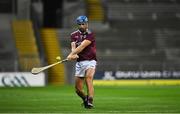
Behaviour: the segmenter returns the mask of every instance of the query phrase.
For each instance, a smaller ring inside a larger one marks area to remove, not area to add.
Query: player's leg
[[[88,102],[89,108],[92,108],[93,107],[93,103],[94,91],[93,83],[93,79],[95,72],[95,68],[90,68],[86,70],[86,75],[85,80],[87,88],[88,98]]]
[[[78,62],[76,63],[75,72],[75,90],[78,96],[82,98],[83,102],[86,96],[84,92],[83,91],[84,77],[84,75],[82,71],[82,66],[81,68],[80,62]]]
[[[75,89],[78,96],[81,97],[81,98],[83,101],[82,105],[86,108],[87,108],[88,102],[88,96],[84,93],[83,88],[84,81],[84,77],[77,77],[76,75],[75,80]]]
[[[85,77],[79,77],[75,76],[75,90],[78,96],[81,97],[82,100],[84,101],[86,98],[86,96],[83,90],[84,78]]]

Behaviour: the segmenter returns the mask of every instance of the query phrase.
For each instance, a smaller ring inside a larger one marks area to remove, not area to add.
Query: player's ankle
[[[93,104],[93,97],[88,97],[88,103]]]

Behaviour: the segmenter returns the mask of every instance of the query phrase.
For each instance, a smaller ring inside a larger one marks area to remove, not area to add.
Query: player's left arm
[[[84,40],[78,47],[73,50],[72,51],[67,57],[68,60],[72,60],[72,56],[73,56],[80,53],[81,51],[89,45],[91,44],[91,41],[89,40]]]
[[[71,52],[72,55],[80,53],[81,51],[89,45],[91,44],[91,41],[89,40],[85,40],[80,44],[82,45],[80,45],[75,49]]]

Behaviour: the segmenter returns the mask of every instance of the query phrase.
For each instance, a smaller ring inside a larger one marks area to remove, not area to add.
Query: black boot
[[[85,107],[83,108],[87,108],[88,102],[88,96],[86,95],[87,96],[83,98],[83,103],[81,104]]]
[[[92,97],[88,97],[88,100],[86,108],[90,109],[94,107],[93,104],[93,98]]]

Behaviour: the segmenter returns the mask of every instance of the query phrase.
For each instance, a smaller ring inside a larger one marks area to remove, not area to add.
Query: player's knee
[[[86,81],[92,81],[93,80],[92,76],[88,75],[87,77],[86,75]]]

